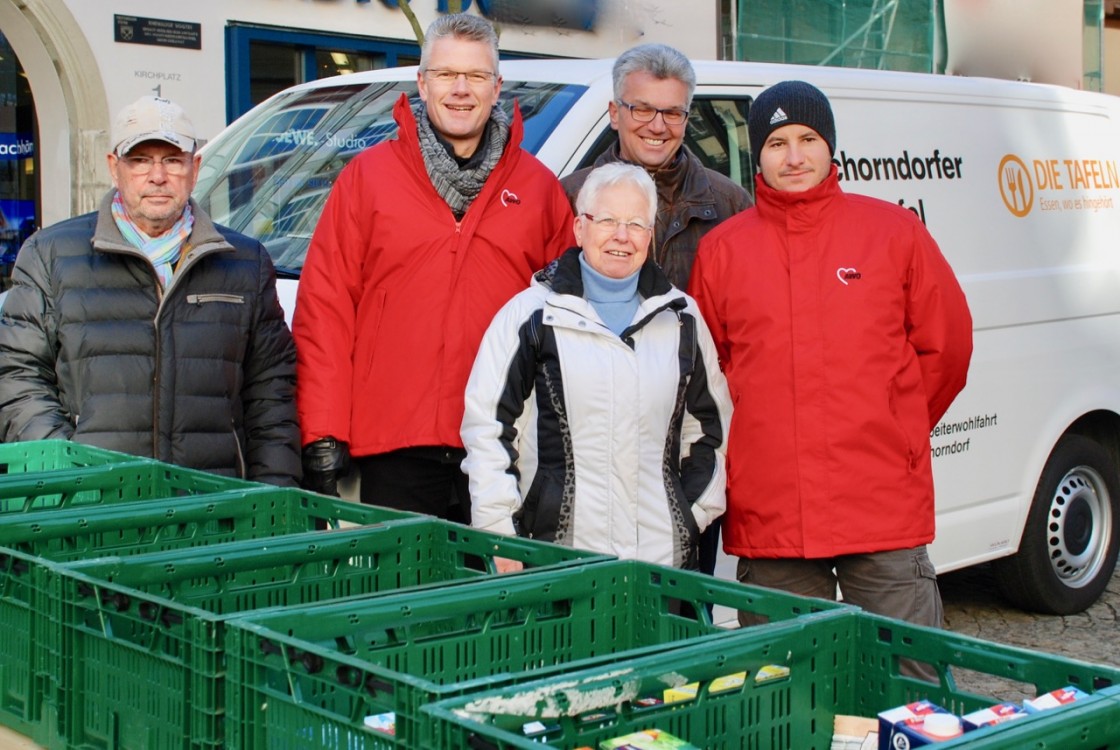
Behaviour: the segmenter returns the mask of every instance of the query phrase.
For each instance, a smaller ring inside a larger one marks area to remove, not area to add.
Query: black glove
[[[338,479],[347,473],[350,463],[349,445],[330,436],[315,441],[303,447],[302,454],[303,476],[302,486],[311,491],[327,495],[338,496]]]

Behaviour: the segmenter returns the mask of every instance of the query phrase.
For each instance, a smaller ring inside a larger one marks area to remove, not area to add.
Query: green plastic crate
[[[126,454],[63,440],[43,440],[0,444],[0,484],[7,480],[8,475],[16,475],[31,472],[54,471],[60,469],[100,465],[104,464],[134,462],[138,458]]]
[[[40,510],[61,509],[152,499],[167,499],[262,485],[144,459],[127,462],[9,475],[0,482],[0,521],[8,516]],[[22,518],[16,518],[16,523],[23,523]]]
[[[44,543],[33,533],[54,522],[68,522],[68,513],[125,504],[136,501],[175,501],[234,488],[265,486],[64,441],[41,441],[0,445],[0,463],[8,472],[0,476],[0,545],[11,545],[33,557],[47,555],[61,560],[82,557],[103,543],[123,552],[129,546],[138,526],[117,522],[118,530],[110,529],[98,536],[82,533],[56,535]],[[0,599],[0,723],[41,741],[50,736],[54,718],[43,714],[44,679],[52,679],[42,673],[43,643],[49,627],[40,616],[43,604],[33,601],[24,573],[37,568],[34,560],[2,561]],[[135,544],[144,551],[175,546],[169,541],[161,546]]]
[[[428,748],[469,748],[496,750],[597,747],[602,741],[653,727],[709,750],[830,750],[834,717],[839,714],[875,717],[880,711],[925,698],[959,715],[994,704],[1001,697],[976,694],[958,686],[952,668],[966,669],[1033,686],[1036,695],[1073,684],[1092,695],[1084,701],[935,744],[938,750],[962,747],[1006,750],[1039,747],[1089,750],[1117,743],[1120,721],[1115,686],[1120,683],[1120,668],[1089,664],[852,611],[837,617],[775,624],[757,632],[744,631],[719,643],[719,648],[692,646],[669,653],[619,661],[606,668],[580,670],[551,680],[523,680],[510,687],[444,700],[425,707],[427,733],[416,746]],[[940,680],[935,684],[899,674],[899,658],[917,659],[937,667]],[[699,683],[695,700],[656,703],[666,688]],[[717,678],[746,671],[742,686],[724,690],[711,689]],[[772,665],[788,668],[788,676],[757,680]],[[536,721],[545,728],[533,737],[526,736],[525,726]],[[1043,738],[1062,737],[1061,744],[1034,743]]]
[[[527,571],[509,576],[510,581],[534,576],[551,566],[577,565],[581,569],[603,556],[536,541],[498,535],[439,520],[424,518],[379,526],[297,535],[208,547],[193,553],[171,552],[71,564],[59,578],[63,652],[61,662],[69,667],[61,686],[68,747],[129,749],[242,747],[236,742],[226,744],[224,631],[228,619],[261,608],[311,604],[341,597],[365,597],[423,587],[431,601],[441,601],[456,585],[494,575],[494,556],[524,561]]]
[[[243,488],[213,494],[183,495],[189,491],[209,490],[230,482],[215,476],[153,463],[116,465],[96,481],[80,483],[90,503],[58,506],[19,513],[0,514],[0,722],[47,745],[57,735],[61,644],[58,618],[48,616],[54,609],[60,568],[43,564],[47,560],[63,563],[111,555],[121,556],[193,547],[358,524],[418,518],[416,514],[351,503],[304,491],[237,482]],[[53,493],[60,488],[68,500],[74,498],[65,482],[57,487],[48,481],[44,491]],[[138,497],[148,498],[132,502],[118,502]]]
[[[187,484],[176,486],[174,481],[144,488],[156,491],[145,500],[38,510],[0,516],[0,546],[58,562],[69,562],[98,557],[155,552],[332,528],[421,518],[420,514],[355,503],[302,490],[258,484],[205,494],[175,496]]]
[[[240,617],[227,632],[230,745],[239,748],[422,748],[420,707],[430,701],[504,684],[527,672],[562,673],[583,664],[610,662],[624,654],[661,651],[703,638],[706,649],[721,650],[720,639],[734,632],[714,625],[707,604],[750,611],[773,621],[828,615],[848,610],[844,605],[744,585],[696,573],[632,561],[619,561],[522,577],[499,578],[441,592],[440,597],[411,595]],[[394,713],[395,736],[362,728],[366,716]]]

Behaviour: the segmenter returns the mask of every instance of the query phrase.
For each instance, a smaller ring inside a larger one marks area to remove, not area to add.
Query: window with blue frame
[[[265,26],[230,23],[226,28],[227,66],[227,122],[231,122],[254,106],[289,86],[326,77],[361,71],[418,64],[420,50],[417,44],[302,30],[296,31]]]

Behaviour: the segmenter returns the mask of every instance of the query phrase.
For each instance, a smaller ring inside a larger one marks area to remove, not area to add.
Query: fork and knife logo
[[[1030,212],[1034,202],[1034,187],[1029,170],[1024,162],[1018,157],[1012,154],[1008,154],[1001,160],[998,170],[998,181],[1001,197],[1005,205],[1012,214],[1018,217],[1024,217]]]

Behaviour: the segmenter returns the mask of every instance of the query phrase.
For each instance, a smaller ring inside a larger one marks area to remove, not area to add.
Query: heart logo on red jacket
[[[521,202],[517,195],[507,189],[503,189],[500,198],[502,205],[507,207],[511,204],[515,204],[520,205]]]
[[[861,278],[861,275],[856,268],[841,267],[836,270],[836,275],[839,281],[844,285],[848,285],[850,280],[857,280]]]

